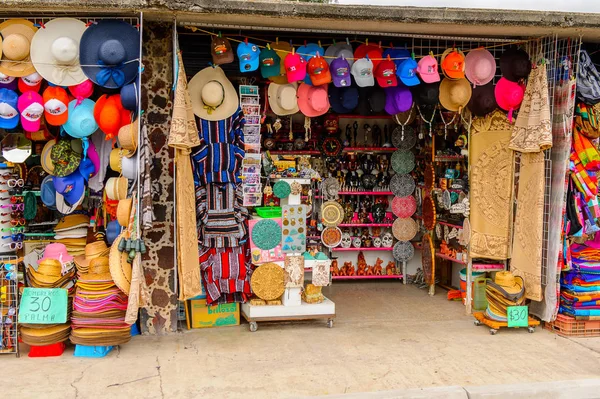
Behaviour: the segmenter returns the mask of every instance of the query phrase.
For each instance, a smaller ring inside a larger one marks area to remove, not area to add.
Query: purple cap
[[[351,81],[350,68],[348,61],[341,57],[332,61],[330,65],[330,71],[332,76],[333,84],[337,87],[347,87],[351,85]]]
[[[385,110],[388,114],[393,115],[398,113],[407,111],[411,108],[413,101],[412,94],[409,88],[404,85],[399,83],[398,86],[394,87],[386,88],[386,101]]]
[[[8,76],[2,73],[0,73],[0,88],[5,88],[13,91],[17,90],[18,84],[18,80],[16,77]]]

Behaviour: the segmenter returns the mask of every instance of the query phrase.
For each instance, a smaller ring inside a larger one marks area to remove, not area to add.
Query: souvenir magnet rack
[[[0,328],[0,354],[14,354],[19,358],[18,327],[17,323],[19,298],[18,281],[19,276],[18,267],[15,256],[0,256]]]
[[[324,296],[323,302],[315,304],[310,304],[303,301],[298,305],[262,305],[260,306],[252,305],[248,302],[241,304],[241,314],[249,323],[249,331],[254,332],[258,330],[258,322],[289,321],[323,319],[327,319],[327,327],[332,328],[335,315],[335,303]],[[281,200],[282,205],[301,205],[301,195],[290,194],[287,198]],[[300,288],[286,288],[283,296],[299,295]],[[310,184],[310,179],[282,179],[291,184],[295,182],[302,184]],[[312,267],[315,261],[305,261],[305,272]],[[279,261],[275,263],[281,266],[283,262]],[[303,255],[300,253],[294,253],[293,255]]]

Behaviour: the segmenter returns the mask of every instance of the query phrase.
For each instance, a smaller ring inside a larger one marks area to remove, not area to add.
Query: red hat
[[[18,87],[22,94],[28,91],[32,91],[39,92],[43,79],[37,72],[32,73],[32,74],[19,78],[18,83]]]
[[[43,92],[44,110],[45,108],[44,115],[47,123],[54,126],[60,126],[65,124],[68,119],[68,108],[69,98],[66,91],[62,88],[57,86],[50,86]]]
[[[354,59],[355,61],[361,58],[365,58],[368,57],[373,63],[373,67],[375,71],[378,65],[381,61],[382,55],[382,50],[379,45],[367,44],[363,44],[358,46],[354,53]]]
[[[396,72],[396,65],[394,61],[390,60],[382,60],[375,69],[375,76],[378,83],[383,88],[395,86],[398,84]]]
[[[94,109],[94,117],[99,127],[105,134],[107,140],[116,137],[121,127],[131,123],[131,112],[123,107],[121,102],[120,95],[107,95],[105,94],[100,97],[96,103]]]
[[[331,83],[332,79],[329,67],[329,65],[325,59],[317,52],[316,56],[311,58],[308,64],[307,70],[312,83],[315,86]]]

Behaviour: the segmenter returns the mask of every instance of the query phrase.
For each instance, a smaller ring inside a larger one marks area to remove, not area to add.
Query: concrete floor
[[[424,290],[394,282],[369,282],[365,283],[336,283],[326,294],[337,303],[337,318],[333,329],[326,328],[323,321],[288,324],[259,324],[258,332],[250,333],[246,325],[206,330],[194,330],[162,337],[138,337],[102,359],[85,359],[72,357],[72,349],[59,358],[36,358],[1,356],[3,376],[10,378],[3,384],[2,393],[23,398],[90,398],[102,396],[122,398],[270,398],[308,396],[458,385],[462,386],[521,383],[594,378],[600,378],[600,339],[565,339],[538,328],[533,335],[524,330],[502,330],[492,337],[485,327],[475,327],[460,303],[447,301],[443,289],[432,299]]]

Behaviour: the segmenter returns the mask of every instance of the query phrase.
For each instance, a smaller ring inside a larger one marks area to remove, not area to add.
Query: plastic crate
[[[255,209],[258,215],[263,218],[278,218],[282,216],[282,208],[280,207],[256,207]]]
[[[558,314],[556,320],[552,322],[548,322],[544,323],[544,328],[548,330],[556,333],[559,335],[567,337],[600,337],[600,320],[577,320],[573,317],[562,314]]]

